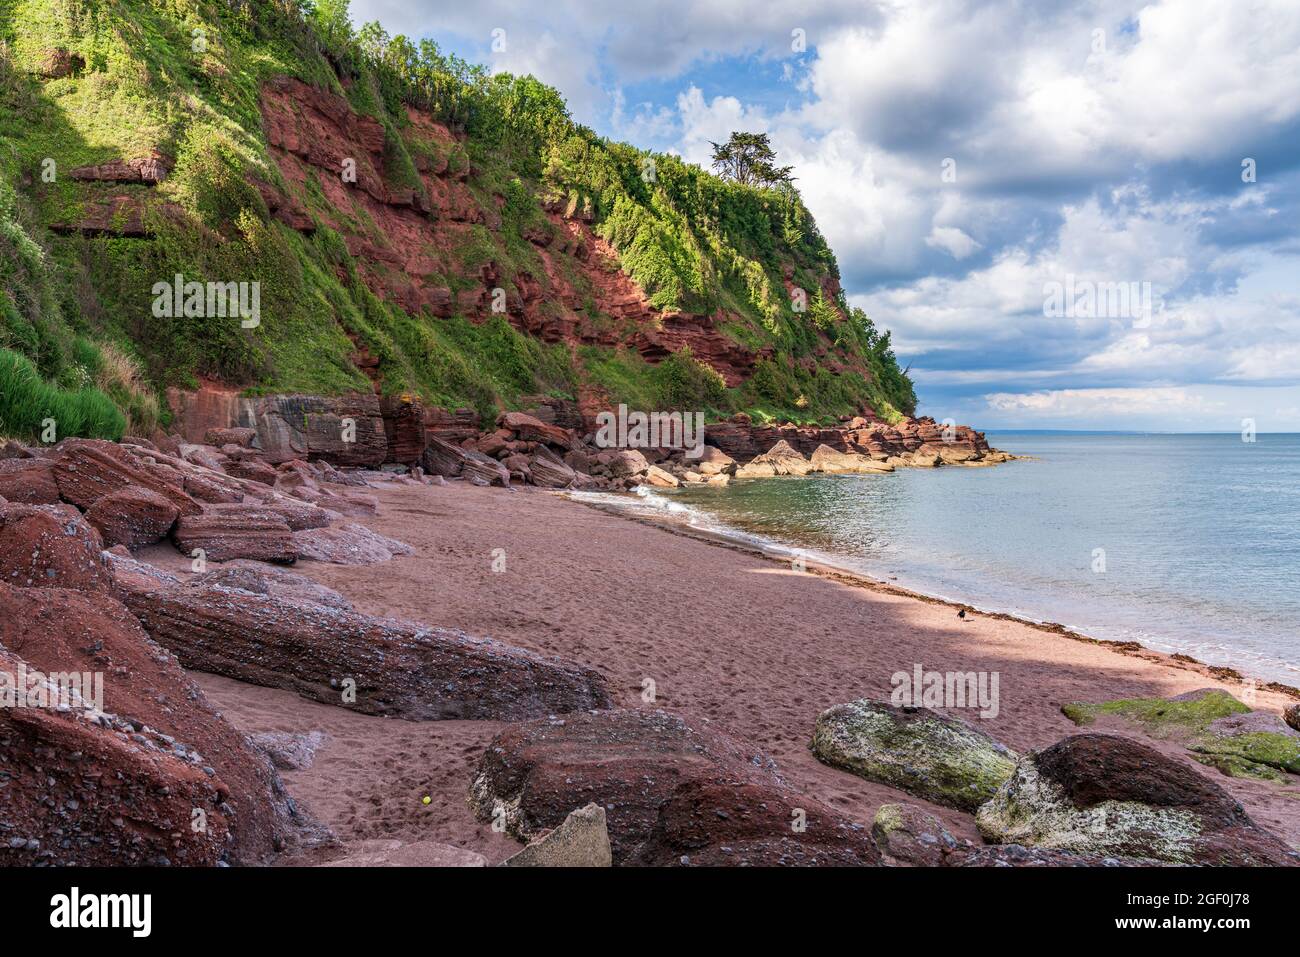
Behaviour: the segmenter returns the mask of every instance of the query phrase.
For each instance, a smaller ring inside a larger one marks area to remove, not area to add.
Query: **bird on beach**
[[[966,612],[964,608],[959,610],[957,617],[964,620],[966,617]]]

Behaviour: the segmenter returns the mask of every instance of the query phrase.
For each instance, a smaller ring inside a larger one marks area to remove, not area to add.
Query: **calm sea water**
[[[1200,435],[989,432],[991,445],[1035,459],[988,468],[907,469],[884,475],[830,476],[737,482],[725,489],[696,488],[643,494],[640,506],[669,510],[700,526],[736,531],[767,544],[795,549],[903,586],[988,609],[1061,623],[1098,638],[1137,641],[1162,651],[1179,651],[1256,676],[1300,685],[1300,435],[1263,434],[1246,444],[1239,435]]]

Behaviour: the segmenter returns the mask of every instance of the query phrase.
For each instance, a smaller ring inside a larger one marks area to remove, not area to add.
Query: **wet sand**
[[[1043,747],[1079,730],[1059,712],[1061,703],[1176,694],[1216,686],[1242,697],[1241,684],[1212,676],[1207,668],[1148,651],[1123,651],[1010,618],[975,613],[960,621],[955,606],[810,566],[806,573],[751,551],[647,524],[540,491],[485,489],[456,482],[440,487],[397,485],[376,489],[381,511],[364,524],[415,547],[415,554],[378,565],[351,567],[300,561],[297,570],[344,593],[361,611],[451,627],[579,661],[605,673],[618,705],[641,708],[646,679],[653,680],[657,706],[688,711],[768,750],[787,780],[868,825],[882,802],[911,801],[935,811],[958,834],[978,841],[972,818],[822,765],[807,748],[815,718],[826,707],[863,696],[889,698],[893,673],[912,670],[998,672],[999,714],[983,721],[974,710],[955,712],[1018,751]],[[213,703],[243,730],[323,731],[329,738],[309,770],[283,772],[289,791],[345,842],[386,837],[454,843],[499,861],[520,846],[475,820],[464,802],[473,766],[501,725],[493,722],[412,722],[363,716],[279,691],[194,673]],[[1230,778],[1193,762],[1176,743],[1155,746],[1211,777],[1241,800],[1258,823],[1300,846],[1300,787]],[[1277,712],[1295,699],[1259,689],[1253,706]]]

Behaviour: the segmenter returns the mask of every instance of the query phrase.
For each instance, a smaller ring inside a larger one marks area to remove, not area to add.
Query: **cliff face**
[[[561,201],[546,204],[544,217],[520,236],[534,248],[539,269],[520,268],[507,280],[494,260],[468,271],[456,255],[478,226],[500,234],[505,196],[493,195],[493,204],[483,208],[468,184],[476,171],[464,164],[453,166],[448,157],[464,150],[464,140],[420,110],[407,108],[408,138],[423,190],[394,186],[383,177],[385,130],[377,121],[357,115],[344,97],[283,76],[265,85],[260,103],[269,151],[288,186],[287,195],[264,185],[263,193],[276,219],[308,234],[318,227],[306,208],[315,186],[327,201],[317,209],[319,220],[340,234],[371,292],[409,311],[446,319],[458,314],[480,323],[500,312],[520,331],[551,345],[629,347],[653,364],[684,348],[720,374],[728,388],[748,380],[759,357],[771,357],[774,349],[750,350],[718,330],[730,318],[723,309],[709,315],[657,309],[637,282],[623,271],[617,250],[593,231],[590,219]],[[615,320],[602,323],[583,307],[590,301],[596,316]],[[355,183],[344,177],[344,169],[355,170]]]
[[[0,311],[0,349],[31,362],[50,388],[68,391],[99,383],[128,421],[96,414],[96,434],[144,433],[182,412],[175,394],[240,392],[247,396],[368,394],[448,409],[472,408],[484,422],[538,394],[572,402],[586,415],[621,402],[640,409],[702,410],[712,421],[747,412],[758,421],[827,425],[854,414],[897,422],[916,401],[882,334],[841,293],[835,259],[796,192],[743,188],[676,159],[604,140],[572,121],[558,94],[533,79],[490,75],[427,46],[305,18],[295,3],[0,1],[0,273],[18,261],[31,286]],[[154,289],[171,282],[255,288],[260,311],[253,322],[202,306],[159,310]],[[0,432],[31,435],[39,419],[28,404],[0,411]],[[151,417],[147,400],[168,390],[174,401]],[[106,367],[127,371],[104,385]]]

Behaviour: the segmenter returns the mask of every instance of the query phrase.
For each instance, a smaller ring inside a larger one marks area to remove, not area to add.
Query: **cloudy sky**
[[[924,413],[984,427],[1239,430],[1247,417],[1262,431],[1300,431],[1300,3],[1290,0],[1167,0],[1151,3],[812,0],[808,2],[660,0],[629,4],[590,0],[431,2],[420,0],[352,0],[355,21],[379,19],[391,33],[433,37],[446,49],[511,72],[532,73],[565,93],[575,118],[604,134],[707,164],[709,143],[739,129],[768,131],[837,254],[849,298],[894,334],[896,352],[915,375]]]

